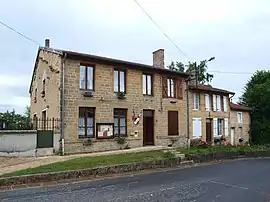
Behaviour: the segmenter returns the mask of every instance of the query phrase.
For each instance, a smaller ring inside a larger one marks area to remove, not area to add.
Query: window
[[[42,92],[41,93],[43,98],[45,95],[46,85],[46,81],[47,80],[43,79],[42,84]]]
[[[205,94],[205,109],[206,111],[210,111],[210,103],[209,94]]]
[[[199,110],[199,94],[197,93],[193,93],[193,109],[195,110]]]
[[[94,67],[92,66],[85,65],[81,65],[80,68],[80,89],[87,90],[94,90]]]
[[[174,98],[175,96],[175,91],[174,93],[175,89],[174,80],[169,78],[167,80],[167,96],[170,97]]]
[[[114,92],[126,92],[125,89],[125,71],[121,70],[116,70],[115,68],[114,73]]]
[[[183,82],[182,78],[172,79],[174,78],[168,78],[164,76],[163,78],[162,76],[162,97],[165,98],[172,98],[183,99]]]
[[[237,112],[237,117],[238,123],[242,123],[242,112]]]
[[[38,122],[37,114],[34,114],[33,117],[33,129],[36,130],[37,130]]]
[[[152,95],[152,75],[145,74],[144,73],[142,77],[143,87],[143,95]]]
[[[216,99],[217,106],[216,109],[218,110],[216,111],[221,111],[221,99],[220,95],[217,95],[216,97],[217,101]]]
[[[95,110],[94,108],[90,108],[80,107],[79,110],[79,138],[86,138],[88,137],[93,138],[94,136],[94,124]]]
[[[178,124],[178,111],[168,111],[168,135],[179,135],[178,126],[179,122]]]
[[[229,134],[229,130],[228,123],[229,122],[228,118],[224,118],[224,124],[225,136],[226,138]]]
[[[37,101],[37,87],[34,91],[34,103],[38,102]]]
[[[201,122],[201,118],[194,118],[192,119],[193,131],[193,138],[198,138],[202,136]]]
[[[213,95],[213,111],[221,111],[221,96],[219,95]]]
[[[225,96],[223,96],[223,108],[224,112],[227,112],[227,97]]]
[[[114,109],[114,135],[117,136],[126,136],[127,134],[127,125],[126,127],[127,119],[127,110],[125,109]]]
[[[218,119],[218,136],[221,136],[222,134],[222,119]]]

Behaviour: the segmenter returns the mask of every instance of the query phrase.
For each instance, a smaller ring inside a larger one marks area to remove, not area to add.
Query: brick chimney
[[[160,68],[164,68],[164,49],[159,49],[153,52],[153,66]]]
[[[45,46],[46,48],[50,48],[50,39],[45,39]]]

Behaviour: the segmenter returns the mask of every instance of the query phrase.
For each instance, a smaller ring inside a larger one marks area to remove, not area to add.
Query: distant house
[[[0,130],[4,130],[6,127],[6,120],[2,118],[0,118]]]
[[[189,95],[190,127],[190,131],[191,139],[200,138],[205,141],[213,143],[214,139],[218,139],[223,136],[229,142],[234,145],[239,144],[239,137],[244,138],[245,142],[249,140],[249,133],[250,123],[249,108],[244,107],[239,105],[230,104],[230,99],[235,93],[230,91],[213,87],[209,85],[189,85]],[[239,117],[237,122],[236,116]],[[239,131],[236,134],[235,130]]]

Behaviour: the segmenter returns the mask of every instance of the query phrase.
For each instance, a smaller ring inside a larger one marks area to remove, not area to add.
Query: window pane
[[[174,83],[173,79],[170,79],[171,85],[171,97],[174,97]]]
[[[152,85],[151,76],[149,75],[147,75],[147,94],[150,95],[151,95],[151,91]]]
[[[118,71],[114,71],[114,92],[118,92]]]
[[[168,97],[172,96],[171,95],[170,86],[170,79],[167,79],[167,87]]]
[[[114,135],[117,135],[115,136],[120,135],[118,133],[119,129],[118,125],[117,127],[116,125],[114,128]]]
[[[85,78],[86,80],[85,75],[85,68],[87,67],[83,66],[80,66],[80,88],[85,89],[86,82]]]
[[[147,91],[146,86],[146,75],[143,75],[142,77],[143,83],[142,87],[143,85],[143,94],[146,94],[146,89]]]
[[[125,136],[126,134],[126,127],[121,127],[120,130],[120,134],[121,136]]]
[[[93,90],[93,78],[94,80],[93,75],[93,67],[86,67],[88,68],[87,71],[87,89]]]
[[[120,126],[125,126],[126,125],[126,121],[124,116],[123,118],[120,118]]]
[[[120,92],[124,92],[125,88],[125,77],[124,72],[121,71],[120,74]]]

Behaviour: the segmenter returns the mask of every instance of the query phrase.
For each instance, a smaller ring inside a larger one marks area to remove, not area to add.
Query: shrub
[[[210,145],[210,144],[205,141],[203,141],[200,139],[193,139],[192,141],[191,139],[190,146],[190,147],[199,148],[207,148],[212,145]]]
[[[165,151],[164,154],[164,158],[168,159],[172,159],[176,158],[175,152],[174,154],[172,151]]]

